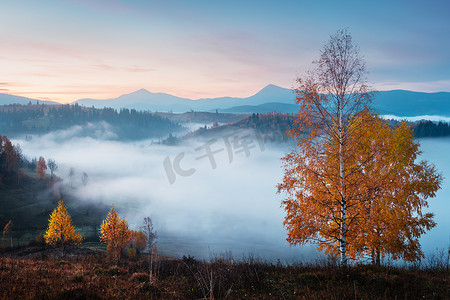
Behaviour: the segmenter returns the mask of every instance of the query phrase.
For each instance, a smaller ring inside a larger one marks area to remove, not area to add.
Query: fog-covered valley
[[[17,139],[13,142],[19,144],[27,157],[41,156],[54,159],[60,165],[56,174],[67,182],[71,180],[68,176],[69,169],[74,167],[76,174],[73,180],[74,192],[83,201],[114,205],[122,216],[126,217],[132,228],[139,229],[145,216],[151,216],[159,234],[158,247],[161,253],[178,256],[191,255],[201,259],[230,250],[235,257],[252,254],[264,259],[285,261],[308,260],[323,257],[312,246],[292,247],[285,241],[286,231],[283,226],[284,211],[280,206],[283,195],[276,194],[276,184],[282,179],[281,157],[293,147],[288,143],[264,143],[253,130],[232,132],[236,136],[245,138],[247,142],[237,147],[229,141],[232,135],[217,136],[213,139],[191,139],[176,146],[157,144],[150,140],[135,142],[108,141],[108,128],[103,126],[96,136],[84,137],[74,134],[79,128],[58,131],[30,139]],[[437,226],[422,237],[424,253],[432,253],[439,249],[447,248],[450,242],[450,222],[446,213],[449,209],[450,184],[445,180],[436,198],[429,201],[431,211],[436,214]],[[447,157],[450,152],[450,139],[421,139],[423,158],[435,164],[445,178],[450,178],[450,162]],[[85,187],[81,181],[81,173],[88,173],[88,182]]]

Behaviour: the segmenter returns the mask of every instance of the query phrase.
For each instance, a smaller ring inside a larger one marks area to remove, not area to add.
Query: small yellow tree
[[[133,231],[129,229],[127,221],[123,218],[119,218],[116,210],[112,207],[106,219],[102,223],[100,229],[100,238],[101,242],[106,243],[108,253],[114,261],[118,261],[120,257],[120,253],[133,238]]]
[[[58,204],[57,208],[53,211],[50,217],[49,222],[48,228],[44,236],[46,243],[53,246],[58,245],[63,245],[63,252],[66,245],[71,244],[80,244],[82,240],[82,235],[75,232],[75,228],[72,224],[72,221],[66,207],[61,199]]]

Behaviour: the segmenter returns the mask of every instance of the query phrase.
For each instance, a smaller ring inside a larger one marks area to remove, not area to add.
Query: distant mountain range
[[[196,100],[178,97],[163,93],[153,93],[143,89],[111,99],[100,100],[96,99],[82,99],[72,102],[84,106],[100,108],[107,107],[118,109],[124,108],[140,110],[159,111],[184,112],[192,110],[197,111],[216,111],[224,113],[257,113],[274,112],[293,113],[298,111],[298,107],[295,103],[295,94],[292,90],[273,85],[268,85],[254,95],[246,98],[237,98],[229,97],[200,99]],[[381,114],[390,114],[400,116],[437,115],[444,116],[450,116],[450,92],[430,93],[416,92],[401,90],[376,92],[373,102],[373,108]],[[26,104],[30,101],[51,104],[58,104],[55,102],[43,101],[4,94],[0,94],[0,105],[15,103]]]
[[[295,98],[291,90],[272,85],[268,85],[256,94],[246,98],[223,97],[219,98],[209,98],[194,100],[186,98],[182,98],[167,94],[161,93],[152,93],[144,89],[139,90],[132,93],[123,95],[116,98],[103,100],[91,99],[82,99],[75,102],[80,105],[89,106],[93,106],[97,108],[110,107],[118,109],[125,108],[140,110],[162,111],[183,112],[192,110],[197,111],[213,111],[226,112],[223,110],[231,110],[229,112],[253,112],[253,110],[249,111],[242,111],[240,107],[245,105],[252,106],[264,105],[271,102],[279,104],[292,104],[291,111],[298,111],[297,107],[294,103]]]

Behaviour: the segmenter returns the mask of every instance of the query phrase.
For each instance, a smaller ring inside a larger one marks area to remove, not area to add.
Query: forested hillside
[[[20,146],[12,144],[8,137],[0,135],[0,227],[3,228],[10,220],[14,226],[15,237],[26,233],[30,230],[44,230],[48,221],[49,214],[59,200],[64,198],[69,207],[76,207],[73,216],[75,222],[80,226],[97,226],[108,210],[102,204],[79,201],[75,195],[75,189],[69,184],[65,184],[57,175],[49,176],[45,176],[45,169],[47,169],[44,158],[29,160],[23,156]],[[43,162],[43,168],[37,168],[40,162]],[[43,171],[39,175],[38,170]]]
[[[439,137],[450,136],[450,125],[447,123],[441,122],[437,123],[430,121],[422,121],[413,125],[415,134],[415,136],[419,138],[424,137]]]
[[[175,123],[164,117],[152,113],[126,109],[122,109],[119,111],[109,108],[97,109],[84,107],[77,105],[33,105],[14,105],[0,106],[0,128],[3,134],[13,137],[17,135],[30,134],[44,134],[56,130],[66,129],[76,125],[84,126],[104,122],[108,124],[108,129],[111,130],[117,139],[126,139],[131,140],[156,137],[162,137],[181,129],[180,125]],[[86,135],[90,134],[86,131]]]
[[[294,121],[297,117],[297,114],[271,113],[266,113],[262,114],[255,114],[249,115],[243,119],[232,123],[221,126],[215,125],[209,128],[206,125],[187,135],[186,138],[198,137],[200,136],[207,137],[219,134],[224,134],[226,131],[246,128],[251,129],[255,129],[264,139],[264,141],[272,141],[283,142],[291,140],[287,133],[287,131],[294,125]],[[428,137],[441,137],[450,136],[450,124],[442,122],[421,121],[419,122],[410,123],[410,124],[414,130],[415,137],[419,138]],[[400,122],[391,119],[389,123],[393,126]],[[168,144],[173,144],[174,140],[168,142]]]
[[[250,115],[243,119],[233,123],[220,126],[215,122],[209,129],[206,125],[193,132],[189,133],[185,138],[202,137],[208,137],[220,135],[225,136],[229,136],[231,131],[237,131],[247,129],[251,129],[265,142],[285,142],[291,139],[287,134],[287,131],[293,126],[296,115],[294,114],[273,113],[257,114],[259,113]]]
[[[23,169],[24,161],[22,156],[22,152],[19,146],[14,146],[9,139],[5,136],[0,136],[0,186],[4,183],[17,182],[19,185],[21,178],[24,178]]]

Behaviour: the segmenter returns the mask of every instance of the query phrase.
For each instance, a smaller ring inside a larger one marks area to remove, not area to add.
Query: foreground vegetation
[[[159,258],[151,265],[146,254],[121,260],[114,265],[103,253],[70,255],[63,260],[50,255],[31,258],[4,253],[0,260],[0,298],[5,299],[190,299],[228,298],[233,299],[243,298],[256,299],[421,299],[447,299],[450,290],[449,269],[443,266],[425,269],[413,268],[377,267],[369,265],[358,265],[347,268],[340,268],[332,262],[313,265],[304,265],[300,264],[287,266],[280,263],[264,263],[249,256],[240,261],[235,261],[229,256],[216,257],[210,262],[200,262],[191,257],[181,259]]]

